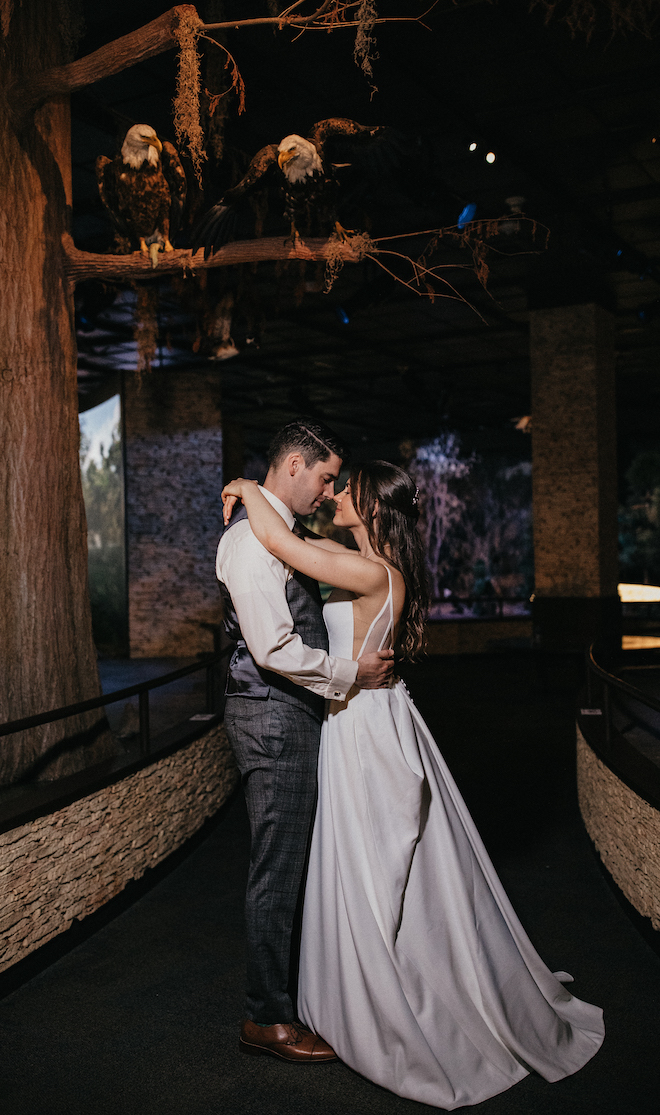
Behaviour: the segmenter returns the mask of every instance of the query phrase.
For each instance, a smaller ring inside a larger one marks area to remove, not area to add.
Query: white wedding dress
[[[403,683],[397,680],[390,689],[353,691],[345,702],[329,702],[321,738],[318,803],[304,903],[298,1006],[300,1019],[332,1045],[341,1060],[370,1080],[403,1096],[448,1110],[478,1103],[503,1091],[533,1071],[552,1082],[576,1072],[596,1053],[605,1035],[601,1010],[572,996],[562,984],[572,979],[565,973],[552,974],[538,956],[512,908],[446,764]],[[332,656],[353,657],[353,609],[351,601],[328,602],[324,610]],[[360,653],[391,645],[393,619],[391,577],[389,596],[368,632]]]

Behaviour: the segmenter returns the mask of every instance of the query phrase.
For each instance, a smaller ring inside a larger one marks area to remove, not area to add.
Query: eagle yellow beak
[[[141,137],[141,142],[148,146],[153,146],[157,149],[159,153],[162,153],[162,145],[155,133],[150,137]]]
[[[280,152],[278,156],[278,164],[281,170],[288,162],[297,157],[297,153],[294,147],[290,149]]]

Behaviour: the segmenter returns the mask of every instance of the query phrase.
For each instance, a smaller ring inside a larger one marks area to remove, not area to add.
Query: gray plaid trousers
[[[247,1017],[258,1023],[270,1024],[294,1021],[296,1013],[289,989],[293,924],[301,889],[316,798],[317,767],[321,722],[308,710],[273,698],[257,699],[232,695],[226,701],[225,726],[240,769],[251,828],[251,854],[245,905],[247,941]]]

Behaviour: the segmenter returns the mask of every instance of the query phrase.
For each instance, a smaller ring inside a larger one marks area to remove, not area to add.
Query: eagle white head
[[[136,124],[129,129],[124,140],[121,151],[122,161],[135,169],[139,169],[146,160],[152,167],[157,165],[159,156],[162,151],[162,145],[151,125],[141,124]]]
[[[278,148],[278,164],[290,183],[295,183],[322,171],[322,162],[314,145],[308,140],[296,134],[291,134],[282,140]]]

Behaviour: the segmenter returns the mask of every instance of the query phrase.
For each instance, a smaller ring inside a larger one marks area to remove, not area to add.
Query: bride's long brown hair
[[[370,542],[376,553],[400,571],[405,581],[406,598],[400,622],[399,642],[405,660],[412,660],[421,652],[424,640],[425,619],[429,601],[429,595],[423,546],[417,523],[419,518],[418,493],[415,484],[404,470],[388,462],[376,460],[353,466],[350,476],[350,489],[355,508],[367,529]]]

